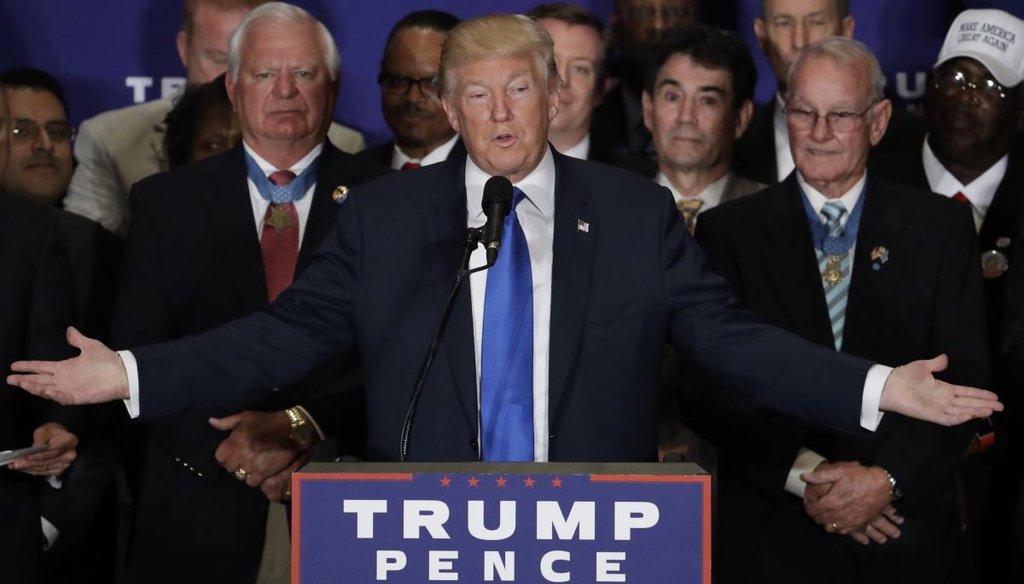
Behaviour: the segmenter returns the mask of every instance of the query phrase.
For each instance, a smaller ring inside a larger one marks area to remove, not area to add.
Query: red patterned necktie
[[[402,171],[411,170],[417,169],[421,167],[421,164],[416,162],[411,161],[407,161],[402,165],[401,169]]]
[[[970,200],[961,192],[957,192],[952,198],[954,200],[958,202],[966,205],[971,206]]]
[[[293,202],[283,204],[271,203],[268,208],[264,217],[260,243],[264,267],[268,300],[273,302],[282,291],[292,283],[294,275],[298,252],[299,229],[297,212]],[[270,182],[279,186],[289,184],[296,176],[292,171],[280,170],[269,175]]]

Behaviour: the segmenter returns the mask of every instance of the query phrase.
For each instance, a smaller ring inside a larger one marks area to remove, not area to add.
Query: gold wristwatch
[[[290,424],[290,430],[289,439],[302,450],[306,450],[312,447],[320,440],[316,430],[307,418],[304,412],[299,407],[292,407],[285,410],[287,416]]]

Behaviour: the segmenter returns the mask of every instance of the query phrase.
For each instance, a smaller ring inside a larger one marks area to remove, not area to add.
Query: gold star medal
[[[289,213],[287,206],[283,205],[271,204],[270,209],[270,215],[265,222],[279,232],[294,226],[294,223]]]
[[[833,255],[829,255],[827,258],[827,262],[826,267],[823,273],[823,279],[830,288],[834,287],[843,280],[844,276],[841,267],[841,256]]]

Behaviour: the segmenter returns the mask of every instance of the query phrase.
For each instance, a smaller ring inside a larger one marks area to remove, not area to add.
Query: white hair
[[[282,2],[271,2],[262,5],[248,12],[230,38],[228,50],[228,70],[232,80],[237,81],[241,65],[241,51],[246,37],[252,27],[262,21],[267,21],[284,24],[291,24],[310,23],[314,25],[320,37],[320,43],[324,53],[324,60],[328,70],[329,77],[332,82],[337,80],[340,70],[340,56],[335,42],[326,26],[315,18],[308,12],[300,7]]]
[[[789,69],[787,77],[787,86],[792,88],[796,73],[804,61],[811,56],[825,57],[842,64],[849,64],[862,63],[867,69],[871,85],[869,98],[872,103],[883,100],[886,80],[878,61],[869,48],[859,41],[845,37],[835,36],[820,40],[806,47],[794,60]]]

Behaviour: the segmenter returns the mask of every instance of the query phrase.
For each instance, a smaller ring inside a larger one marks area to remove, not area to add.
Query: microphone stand
[[[400,462],[406,462],[411,430],[414,420],[419,400],[435,357],[439,349],[441,339],[445,331],[453,309],[455,300],[459,291],[470,275],[489,268],[493,262],[488,263],[475,269],[469,269],[470,256],[479,244],[482,233],[481,228],[468,228],[463,243],[464,247],[461,267],[456,275],[442,312],[441,318],[423,362],[405,415],[400,438]]]

